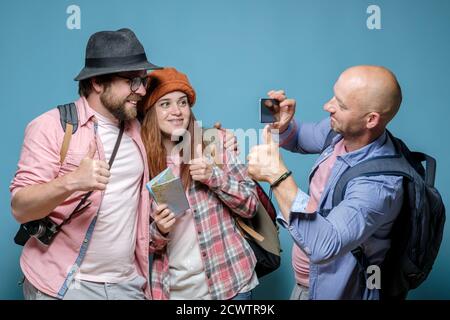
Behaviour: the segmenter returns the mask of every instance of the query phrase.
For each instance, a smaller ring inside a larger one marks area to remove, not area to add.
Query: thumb
[[[90,143],[89,148],[89,150],[87,154],[86,155],[87,158],[93,159],[95,154],[97,150],[97,145],[95,137]]]
[[[214,125],[214,128],[219,129],[221,129],[221,123],[220,122],[216,122]]]
[[[264,143],[267,144],[272,144],[273,142],[272,135],[270,130],[270,126],[268,125],[267,124],[264,128],[263,135]]]
[[[216,153],[216,145],[213,143],[211,147],[211,156],[214,157],[215,157]]]
[[[196,158],[201,158],[203,154],[202,148],[202,144],[201,143],[197,145],[196,148]]]
[[[216,147],[215,143],[213,143],[210,149],[209,160],[209,164],[214,164],[218,165],[219,163],[216,158]]]

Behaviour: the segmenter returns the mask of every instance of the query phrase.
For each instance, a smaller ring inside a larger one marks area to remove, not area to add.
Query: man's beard
[[[337,123],[335,119],[331,120],[330,121],[330,125],[332,130],[339,134],[343,134],[342,133],[340,129],[337,125]]]
[[[120,121],[126,121],[135,119],[137,115],[136,107],[127,108],[125,105],[127,100],[140,101],[141,97],[137,95],[131,94],[127,97],[122,99],[114,96],[111,92],[110,88],[107,88],[104,93],[100,94],[100,99],[102,103],[105,107],[114,117]]]

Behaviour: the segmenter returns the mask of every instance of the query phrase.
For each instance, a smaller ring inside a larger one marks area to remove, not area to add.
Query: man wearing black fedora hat
[[[86,48],[85,66],[74,80],[79,81],[79,98],[74,104],[74,109],[67,108],[53,109],[33,120],[27,127],[17,172],[10,186],[13,215],[31,237],[26,241],[20,261],[21,267],[25,276],[24,293],[26,299],[150,299],[148,250],[149,242],[149,203],[145,183],[149,180],[146,153],[140,137],[140,127],[136,115],[136,104],[146,93],[146,71],[160,68],[148,62],[143,46],[130,29],[121,29],[116,31],[102,31],[91,35]],[[67,120],[68,116],[63,111],[76,114],[77,122]],[[30,226],[39,226],[39,232]]]

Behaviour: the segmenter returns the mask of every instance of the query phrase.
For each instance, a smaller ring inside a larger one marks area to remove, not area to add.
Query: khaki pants
[[[138,276],[130,280],[118,283],[99,283],[80,280],[75,280],[69,287],[63,299],[66,300],[146,300],[143,290],[143,287],[146,281],[143,277]],[[23,284],[23,291],[25,300],[59,300],[56,298],[48,295],[35,288],[26,278]]]
[[[297,284],[295,284],[290,297],[290,300],[309,300],[309,288],[296,283]]]

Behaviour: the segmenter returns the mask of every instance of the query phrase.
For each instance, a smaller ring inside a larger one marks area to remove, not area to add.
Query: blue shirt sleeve
[[[309,196],[304,192],[300,189],[298,189],[296,197],[293,202],[292,206],[291,207],[291,212],[304,212],[309,201]],[[288,222],[284,219],[284,217],[280,211],[279,211],[277,215],[277,220],[285,229],[289,228]]]
[[[293,152],[307,154],[316,154],[321,152],[327,136],[331,128],[329,118],[326,118],[321,121],[316,123],[303,123],[297,124],[296,120],[292,120],[287,129],[283,133],[279,134],[279,143],[282,148]],[[278,141],[278,137],[274,137],[274,141]]]
[[[305,252],[313,263],[325,263],[347,253],[360,245],[370,237],[381,225],[393,221],[400,211],[403,200],[402,178],[393,176],[377,176],[373,177],[362,177],[356,178],[349,182],[344,199],[338,206],[334,207],[326,217],[319,214],[306,214],[299,212],[293,204],[289,224],[289,230],[294,240]]]

